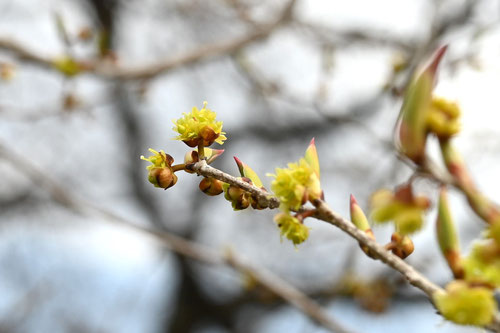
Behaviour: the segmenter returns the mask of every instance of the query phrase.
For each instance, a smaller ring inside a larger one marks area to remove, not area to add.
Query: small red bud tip
[[[225,149],[215,150],[217,149],[212,149],[211,152],[211,154],[207,161],[208,165],[209,164],[211,163],[221,155],[223,154],[224,150]]]
[[[313,137],[310,142],[310,145],[315,145],[315,138]]]
[[[240,159],[235,156],[233,156],[234,159],[236,163],[239,170],[241,176],[243,177],[245,176],[244,173],[244,164]]]
[[[351,206],[359,204],[357,202],[357,201],[353,195],[354,194],[350,194],[350,202]]]
[[[435,74],[440,63],[442,58],[446,52],[448,47],[448,45],[444,45],[437,50],[433,57],[431,62],[427,68],[427,69],[430,73]]]

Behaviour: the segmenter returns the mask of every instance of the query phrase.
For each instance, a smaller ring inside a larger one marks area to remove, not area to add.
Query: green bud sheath
[[[461,188],[465,191],[471,191],[475,190],[475,186],[466,169],[465,163],[460,154],[453,146],[450,140],[440,140],[440,146],[442,157],[447,169],[450,173],[456,180]]]
[[[455,225],[449,207],[446,189],[444,186],[440,192],[438,207],[438,215],[436,223],[436,229],[439,246],[443,255],[452,271],[455,278],[463,278],[464,273],[460,253],[460,247]]]
[[[432,98],[432,94],[437,68],[442,57],[446,50],[446,45],[438,50],[431,63],[420,75],[414,77],[407,90],[404,100],[401,112],[402,117],[399,129],[399,135],[402,152],[416,163],[420,163],[424,157],[427,132],[427,123],[428,113]]]
[[[365,215],[354,196],[351,193],[350,200],[350,212],[351,220],[355,225],[357,228],[363,231],[371,230],[368,220]]]
[[[365,232],[371,239],[375,240],[375,238],[365,214],[364,213],[361,208],[358,204],[354,196],[351,193],[350,200],[350,212],[351,220],[356,227],[361,230]],[[359,243],[360,247],[369,257],[376,258],[376,256],[370,251],[368,247]]]
[[[313,138],[310,143],[307,149],[306,150],[304,159],[306,160],[306,161],[314,171],[319,179],[320,177],[320,172],[319,159],[317,154],[317,150],[315,144],[315,139]]]

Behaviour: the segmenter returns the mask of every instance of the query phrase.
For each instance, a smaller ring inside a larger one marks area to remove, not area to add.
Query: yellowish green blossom
[[[438,292],[434,294],[433,298],[437,308],[445,318],[458,324],[465,325],[485,326],[491,323],[497,310],[497,305],[494,299],[492,290],[484,287],[474,287],[470,286],[465,282],[460,280],[456,280],[447,285],[446,292]]]
[[[193,147],[201,145],[207,147],[216,142],[222,145],[226,138],[225,134],[222,130],[223,122],[216,120],[216,113],[207,108],[207,102],[203,102],[203,108],[199,110],[197,107],[193,107],[191,112],[187,113],[183,113],[183,117],[175,120],[173,130],[180,134],[175,139],[185,142],[188,146]]]
[[[151,165],[147,166],[148,174],[148,180],[156,187],[162,188],[166,189],[174,185],[177,181],[177,177],[174,173],[172,166],[174,161],[173,157],[166,153],[162,150],[159,152],[153,149],[149,149],[149,151],[154,154],[147,158],[141,155],[141,159],[147,161],[151,163]]]
[[[147,150],[154,154],[147,158],[143,156],[140,157],[141,159],[152,163],[152,164],[146,167],[148,171],[149,170],[155,167],[163,167],[170,166],[173,162],[173,158],[162,150],[159,152],[151,148]]]
[[[488,229],[486,233],[487,237],[493,239],[499,247],[500,245],[500,222],[498,221],[493,223],[492,223],[490,227]]]
[[[411,234],[421,229],[423,225],[424,217],[424,213],[430,204],[427,198],[422,196],[413,196],[412,190],[410,185],[406,185],[397,189],[395,193],[386,189],[379,190],[372,195],[371,202],[372,211],[371,216],[374,221],[378,223],[383,223],[393,221],[396,227],[396,231],[403,235]]]
[[[441,138],[448,138],[458,133],[461,127],[459,119],[460,115],[460,109],[457,103],[448,100],[440,97],[433,97],[427,114],[427,126],[429,131]]]
[[[279,198],[283,210],[296,210],[308,200],[320,199],[321,195],[321,191],[319,179],[313,168],[312,168],[303,157],[298,163],[289,163],[287,168],[276,168],[276,174],[270,175],[276,178],[271,182],[271,188],[275,195]]]
[[[491,285],[496,287],[500,287],[500,247],[492,240],[486,240],[475,243],[471,252],[463,261],[465,272],[465,279],[471,282]]]
[[[309,232],[309,228],[302,223],[295,217],[294,217],[288,213],[281,213],[276,215],[274,219],[281,231],[281,235],[292,241],[294,245],[300,244],[308,238]]]

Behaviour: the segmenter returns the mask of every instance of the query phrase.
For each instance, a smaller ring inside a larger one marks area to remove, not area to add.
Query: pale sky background
[[[10,209],[0,214],[0,321],[21,321],[21,332],[73,332],[68,323],[86,323],[89,332],[158,333],[174,310],[179,283],[178,262],[154,242],[127,229],[71,213],[51,202],[10,164],[0,159],[0,195],[5,196],[28,190],[46,201],[34,202],[30,209]],[[109,83],[86,75],[74,79],[70,85],[90,111],[59,116],[62,91],[67,88],[61,75],[34,67],[18,65],[14,80],[0,83],[0,141],[35,164],[81,198],[97,204],[138,223],[147,225],[148,215],[134,200],[125,171],[129,164],[121,124],[117,123],[113,101],[106,100],[111,88]],[[134,99],[147,134],[143,155],[149,147],[165,150],[180,161],[186,149],[182,142],[172,141],[171,120],[207,100],[223,122],[228,138],[225,154],[217,166],[231,174],[238,172],[231,156],[237,155],[269,182],[264,175],[301,157],[309,141],[295,138],[271,145],[254,136],[231,143],[231,133],[239,133],[247,124],[321,121],[321,115],[294,102],[274,99],[270,107],[248,96],[248,85],[225,57],[208,63],[162,75],[151,81],[143,100]],[[367,278],[388,271],[383,265],[365,258],[351,239],[332,227],[310,220],[311,238],[297,250],[288,242],[280,242],[278,230],[272,222],[272,211],[233,211],[222,197],[205,198],[194,239],[216,248],[229,247],[282,276],[300,288],[313,291],[331,285],[343,276],[340,268],[349,252],[359,251],[353,265],[359,275]],[[440,42],[450,45],[443,65],[462,56],[472,46],[477,55],[474,66],[459,64],[454,72],[443,70],[435,92],[459,102],[463,112],[463,130],[456,141],[481,189],[493,199],[500,198],[498,168],[500,145],[498,88],[500,84],[500,2],[482,0],[474,22],[488,28],[473,44],[469,43],[472,29],[464,26]],[[314,102],[319,79],[328,83],[324,108],[339,114],[360,101],[377,95],[390,75],[391,49],[354,44],[334,52],[334,70],[324,79],[317,45],[308,41],[292,27],[286,27],[247,49],[248,58],[265,77],[280,83],[287,95]],[[385,98],[375,108],[381,110],[363,124],[367,127],[347,126],[336,132],[321,133],[317,138],[326,199],[337,211],[348,218],[348,195],[353,192],[366,210],[369,196],[378,186],[393,186],[407,179],[410,173],[378,140],[390,140],[401,102]],[[120,22],[118,52],[121,63],[135,65],[179,54],[215,37],[228,39],[245,31],[223,31],[224,22],[204,22],[205,17],[181,18],[168,15],[170,7],[183,1],[128,1]],[[300,20],[326,26],[336,30],[357,29],[405,40],[424,40],[433,16],[429,0],[385,0],[325,1],[299,0],[295,13]],[[46,56],[56,56],[65,52],[54,24],[53,12],[61,13],[70,34],[91,23],[77,0],[0,0],[0,37],[9,37]],[[332,316],[348,329],[358,332],[478,332],[445,322],[426,301],[395,301],[385,314],[370,314],[348,299],[335,299],[325,304]],[[240,313],[236,326],[240,332],[323,332],[290,306],[261,309],[249,306]],[[164,192],[150,187],[151,194],[169,217],[169,228],[184,231],[198,178],[182,173],[176,186]],[[441,285],[451,278],[434,241],[435,212],[430,212],[425,229],[414,238],[416,250],[408,262],[425,266],[425,275]],[[225,301],[242,293],[241,277],[231,271],[197,266],[201,287],[211,296]],[[451,205],[461,229],[464,247],[481,231],[480,224],[458,193],[451,193]],[[255,18],[268,21],[284,1],[261,1],[255,8]],[[43,291],[27,301],[33,305],[26,318],[17,318],[16,306],[23,306],[23,295],[32,290]],[[460,1],[444,1],[439,15],[447,15]],[[392,229],[381,227],[374,229],[381,242],[389,238]],[[201,328],[197,332],[228,332],[217,325]],[[436,199],[435,186],[422,182],[421,187]],[[89,54],[91,46],[75,48],[78,55]],[[49,114],[34,121],[23,120],[26,115]],[[205,35],[199,35],[199,28],[189,20],[208,27]],[[13,60],[0,51],[0,60]]]

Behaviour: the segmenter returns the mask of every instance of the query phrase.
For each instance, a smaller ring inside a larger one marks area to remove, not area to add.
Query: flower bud
[[[392,252],[394,254],[402,259],[404,259],[410,255],[414,250],[414,245],[412,241],[408,236],[404,235],[403,236],[396,232],[392,234],[391,238],[391,242],[389,248]]]
[[[196,151],[189,151],[185,154],[184,159],[184,163],[186,166],[192,164],[196,163],[199,161],[198,152]],[[194,171],[192,171],[187,168],[186,167],[184,171],[188,173],[194,173]]]
[[[375,240],[375,237],[367,219],[365,215],[354,196],[351,193],[350,200],[350,214],[352,223],[359,229],[365,232],[371,239]],[[360,247],[369,257],[376,258],[371,252],[368,247],[360,243]]]
[[[152,149],[148,150],[154,154],[148,158],[141,156],[141,159],[149,162],[153,164],[146,167],[148,171],[148,180],[156,187],[162,188],[166,189],[172,187],[176,183],[178,178],[174,173],[172,166],[174,160],[172,156],[166,153],[162,150],[159,152]]]
[[[200,134],[200,142],[203,146],[207,147],[213,144],[215,141],[219,136],[214,130],[211,126],[206,126],[201,129]]]
[[[235,211],[245,209],[249,207],[250,203],[250,194],[244,190],[237,186],[231,185],[224,182],[223,187],[225,193],[224,198],[231,202],[232,206]],[[239,178],[246,180],[250,181],[249,179]]]
[[[205,178],[200,182],[199,186],[200,190],[204,193],[210,196],[215,196],[221,194],[223,191],[223,182],[213,178]]]
[[[170,167],[154,167],[149,170],[148,178],[149,182],[153,184],[155,187],[167,189],[173,186],[177,181],[178,177],[174,173]]]

